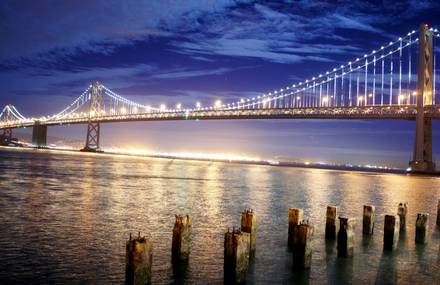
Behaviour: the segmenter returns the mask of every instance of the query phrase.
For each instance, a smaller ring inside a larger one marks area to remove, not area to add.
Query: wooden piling
[[[437,218],[436,222],[437,226],[439,226],[440,228],[440,199],[438,200],[437,213]]]
[[[397,211],[399,218],[400,227],[400,231],[405,231],[406,229],[406,224],[408,209],[408,203],[399,203],[398,207],[398,211]]]
[[[233,229],[231,233],[229,229],[225,234],[224,245],[224,276],[225,280],[224,284],[241,284],[245,282],[249,264],[250,248],[250,234],[248,233]]]
[[[132,239],[131,233],[129,239],[126,244],[126,272],[125,276],[126,280],[126,284],[131,285],[138,285],[151,284],[152,269],[152,252],[153,248],[151,240],[145,237],[141,237],[139,232],[138,237]]]
[[[354,235],[355,219],[343,217],[339,217],[340,224],[338,233],[337,238],[337,251],[339,257],[352,257],[354,253]]]
[[[290,208],[288,211],[288,244],[291,248],[293,246],[295,231],[303,219],[303,211],[302,209],[294,208]]]
[[[175,222],[173,230],[172,247],[172,257],[173,261],[187,261],[189,257],[190,251],[190,244],[192,221],[188,214],[184,216],[182,215],[175,215]]]
[[[334,206],[327,206],[326,217],[325,238],[328,240],[335,240],[338,232],[339,224],[337,220],[337,216],[338,208]]]
[[[364,205],[363,210],[363,234],[366,235],[372,235],[374,230],[375,218],[375,207],[370,205]]]
[[[246,209],[246,210],[242,212],[241,221],[241,232],[245,232],[250,234],[250,252],[251,254],[255,252],[256,246],[257,226],[257,216],[255,212],[251,209]]]
[[[429,214],[427,213],[418,213],[417,216],[416,223],[415,242],[419,244],[423,244],[427,243],[427,239],[429,227]]]
[[[396,249],[399,238],[400,224],[400,219],[399,215],[385,215],[384,230],[383,249],[391,251]]]
[[[295,226],[292,250],[293,248],[293,270],[299,270],[308,269],[311,267],[312,253],[312,241],[314,229],[313,226],[309,225],[308,222],[301,222],[300,224]]]

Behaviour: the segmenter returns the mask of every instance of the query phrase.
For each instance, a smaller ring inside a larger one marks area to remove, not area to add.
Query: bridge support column
[[[419,58],[418,71],[417,94],[417,105],[416,132],[413,159],[409,164],[412,173],[436,173],[436,166],[432,159],[432,122],[431,118],[426,118],[424,114],[424,105],[433,105],[433,32],[429,30],[427,25],[421,25],[419,33]]]
[[[93,117],[101,115],[102,111],[103,91],[103,86],[98,82],[94,82],[90,91],[91,92],[90,97],[89,120],[88,124],[86,142],[85,147],[80,151],[89,152],[102,152],[100,149],[100,123],[93,120]]]
[[[47,146],[47,126],[45,125],[41,125],[37,122],[33,127],[32,140],[32,144],[37,147],[40,148],[48,147]]]
[[[7,146],[12,140],[12,128],[7,128],[2,130],[2,134],[0,136],[0,145]]]

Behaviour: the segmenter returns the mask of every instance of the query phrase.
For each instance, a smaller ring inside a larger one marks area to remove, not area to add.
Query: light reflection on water
[[[260,218],[257,243],[257,254],[248,276],[249,283],[340,283],[391,284],[403,283],[436,284],[440,278],[440,232],[435,226],[437,200],[440,196],[440,179],[429,177],[411,177],[402,175],[318,170],[190,161],[78,154],[55,153],[44,151],[7,151],[3,149],[0,153],[0,279],[7,283],[67,283],[82,281],[86,283],[124,283],[125,242],[130,232],[141,232],[150,235],[154,241],[153,283],[172,283],[175,279],[170,260],[171,236],[175,214],[190,214],[193,218],[192,250],[188,270],[177,280],[189,283],[223,283],[223,234],[227,228],[238,224],[241,211],[247,207],[255,208]],[[302,207],[305,215],[315,226],[314,248],[311,272],[306,273],[291,273],[291,256],[286,247],[287,237],[287,211],[289,207]],[[324,242],[325,209],[328,204],[339,205],[343,214],[357,218],[355,258],[351,259],[337,259],[335,244]],[[383,214],[396,212],[397,203],[409,201],[408,230],[399,243],[399,250],[392,254],[382,254]],[[414,243],[415,216],[417,212],[430,212],[430,229],[428,246],[416,247]],[[361,217],[363,204],[375,204],[378,218],[372,240],[361,237]]]

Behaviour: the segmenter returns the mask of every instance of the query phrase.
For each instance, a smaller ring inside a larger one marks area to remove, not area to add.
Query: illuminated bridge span
[[[205,105],[198,101],[191,109],[178,104],[173,108],[169,108],[164,104],[158,106],[146,105],[135,102],[120,95],[98,82],[93,83],[75,100],[59,113],[39,118],[31,118],[24,116],[12,105],[6,105],[0,115],[0,143],[4,145],[16,144],[11,131],[16,128],[33,127],[33,145],[37,147],[46,147],[47,127],[52,125],[75,124],[87,124],[87,133],[84,151],[100,151],[100,127],[102,123],[113,122],[183,120],[277,119],[400,119],[416,121],[416,136],[413,157],[410,166],[413,172],[435,173],[435,165],[432,158],[432,119],[440,119],[440,98],[435,98],[438,91],[436,83],[436,60],[439,48],[436,44],[440,38],[440,32],[423,24],[418,31],[413,31],[359,58],[302,82],[250,98],[241,98],[233,102],[223,102],[219,100],[211,105]]]

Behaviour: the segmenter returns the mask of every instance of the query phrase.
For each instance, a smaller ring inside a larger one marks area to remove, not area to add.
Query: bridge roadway
[[[85,124],[91,121],[103,123],[143,121],[166,121],[189,120],[224,120],[247,119],[341,119],[345,120],[350,119],[381,119],[416,120],[417,109],[415,105],[397,105],[395,106],[378,106],[344,107],[298,108],[245,109],[204,110],[167,112],[158,112],[140,113],[120,115],[113,115],[89,117],[68,117],[60,119],[51,119],[38,121],[40,125],[50,126],[59,125]],[[15,122],[0,124],[0,129],[11,128],[30,127],[34,126],[36,121],[19,122]],[[440,105],[424,107],[425,117],[436,119],[440,119]]]

